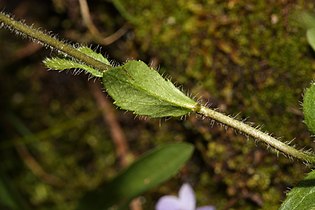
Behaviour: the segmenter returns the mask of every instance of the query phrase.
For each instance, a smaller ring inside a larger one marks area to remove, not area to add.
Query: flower
[[[194,192],[191,186],[187,183],[183,184],[179,191],[179,195],[178,197],[170,195],[167,195],[160,198],[156,205],[156,210],[214,210],[216,209],[212,206],[205,206],[196,208],[196,201]]]

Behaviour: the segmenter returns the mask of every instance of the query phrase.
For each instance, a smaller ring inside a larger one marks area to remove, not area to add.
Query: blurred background
[[[142,209],[153,209],[157,199],[163,195],[176,193],[183,182],[190,182],[195,189],[198,205],[213,204],[219,209],[278,209],[287,189],[295,185],[309,169],[301,162],[289,160],[267,149],[264,145],[237,134],[234,130],[215,125],[209,120],[201,120],[199,116],[191,115],[181,119],[149,119],[135,116],[131,113],[116,109],[111,100],[102,90],[100,81],[83,74],[74,76],[71,71],[61,73],[47,70],[42,63],[43,58],[56,55],[52,50],[16,36],[5,29],[0,29],[0,95],[1,99],[0,176],[0,188],[8,190],[13,198],[19,201],[20,209],[74,209],[80,197],[87,191],[95,188],[117,174],[125,166],[146,151],[166,142],[190,142],[196,147],[193,157],[175,177],[140,198]],[[16,17],[72,43],[83,43],[103,54],[119,65],[127,59],[140,59],[153,66],[176,82],[186,92],[221,111],[256,124],[274,135],[286,140],[293,140],[300,147],[315,148],[312,139],[303,122],[303,116],[300,104],[304,90],[315,77],[315,55],[306,42],[305,31],[291,18],[294,11],[301,8],[314,12],[315,4],[313,0],[281,0],[277,1],[235,0],[222,1],[218,0],[163,0],[159,1],[139,0],[29,0],[25,1],[11,0],[0,0],[0,8]]]

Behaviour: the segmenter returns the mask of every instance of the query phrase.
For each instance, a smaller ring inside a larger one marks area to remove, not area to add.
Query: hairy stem
[[[296,149],[261,131],[242,122],[238,120],[234,119],[214,110],[203,106],[201,106],[200,109],[196,110],[198,113],[204,116],[209,117],[215,120],[228,126],[236,129],[258,140],[260,140],[264,142],[268,145],[277,150],[284,153],[285,154],[299,159],[308,163],[315,164],[315,156],[302,151]]]
[[[15,20],[9,16],[1,12],[0,13],[0,26],[4,26],[20,34],[25,35],[29,37],[34,40],[36,40],[42,44],[47,45],[55,49],[58,53],[62,53],[70,56],[79,61],[83,62],[88,65],[102,72],[108,70],[110,66],[99,61],[81,52],[74,47],[46,34],[39,30],[33,28],[21,22]],[[197,105],[193,111],[194,111],[204,116],[209,117],[215,120],[240,131],[247,135],[264,142],[268,145],[277,150],[285,154],[299,159],[309,163],[315,164],[315,156],[312,154],[298,150],[261,131],[233,118],[227,116],[214,110],[207,108],[203,106]]]
[[[19,21],[14,20],[14,19],[2,12],[0,12],[0,20],[1,26],[5,26],[14,31],[18,34],[25,35],[33,40],[37,41],[41,44],[49,46],[53,49],[60,53],[70,56],[79,61],[83,62],[88,65],[93,67],[98,70],[102,72],[107,70],[111,67],[79,51],[74,47],[59,40],[39,30],[25,24]]]

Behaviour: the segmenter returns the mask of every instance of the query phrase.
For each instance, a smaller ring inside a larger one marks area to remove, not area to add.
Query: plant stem
[[[58,53],[62,53],[69,56],[73,57],[73,58],[97,69],[102,72],[109,70],[110,66],[99,61],[79,51],[74,47],[59,40],[39,30],[25,24],[19,21],[14,20],[14,19],[2,12],[0,12],[0,23],[2,23],[0,26],[4,26],[20,34],[25,35],[33,40],[37,41],[41,44],[46,45],[57,51]]]
[[[196,112],[204,116],[209,117],[217,121],[235,129],[254,138],[262,141],[273,148],[285,154],[299,159],[308,163],[310,163],[315,164],[315,156],[302,151],[296,149],[261,131],[242,122],[238,120],[234,119],[214,110],[203,106],[201,106],[200,109],[197,109]]]
[[[0,12],[0,27],[4,26],[20,34],[25,35],[33,40],[37,40],[41,44],[49,46],[58,52],[72,57],[80,62],[83,62],[88,65],[102,72],[107,70],[112,67],[83,53],[78,50],[74,47],[59,40],[39,30],[25,24],[21,22],[15,20],[9,16],[2,12]],[[299,159],[309,163],[315,164],[315,156],[312,154],[298,150],[261,131],[242,122],[227,116],[212,109],[203,106],[197,105],[194,110],[196,112],[204,116],[209,117],[219,122],[236,129],[254,138],[262,141],[273,148],[285,154]]]

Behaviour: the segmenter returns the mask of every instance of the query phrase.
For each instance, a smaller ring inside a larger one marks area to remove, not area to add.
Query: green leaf
[[[304,119],[307,126],[308,126],[309,130],[315,133],[315,83],[312,83],[311,85],[306,91],[304,95],[303,104]]]
[[[18,207],[13,197],[7,188],[7,187],[3,181],[4,180],[0,179],[0,208],[1,206],[6,207],[10,207],[10,209],[18,209]]]
[[[21,196],[14,187],[9,178],[7,178],[4,174],[0,172],[0,209],[14,210],[18,210],[22,209],[24,210],[28,210],[29,208],[25,203]]]
[[[105,58],[102,54],[98,53],[97,53],[91,49],[87,47],[78,47],[80,48],[76,48],[81,52],[84,53],[89,56],[93,58],[102,62],[107,65],[111,65],[107,58]]]
[[[315,49],[315,28],[310,28],[312,29],[308,29],[307,32],[307,38],[308,42],[311,46],[313,49],[314,51]]]
[[[161,146],[146,154],[113,179],[111,182],[104,185],[97,189],[86,194],[81,201],[78,209],[82,210],[93,209],[101,210],[116,206],[120,208],[125,205],[133,198],[165,181],[176,174],[177,172],[191,156],[193,151],[193,147],[191,144],[183,143],[174,143]]]
[[[109,94],[114,100],[116,105],[125,110],[133,111],[135,114],[153,117],[180,116],[184,115],[194,110],[197,104],[197,103],[188,97],[173,85],[171,81],[163,78],[158,72],[151,68],[141,61],[128,61],[126,64],[110,69],[103,74],[103,84]]]
[[[315,171],[311,171],[306,177],[303,181],[302,181],[288,193],[288,195],[286,199],[282,204],[280,208],[280,210],[310,210],[315,209]]]
[[[314,13],[309,12],[305,11],[297,10],[299,11],[295,11],[292,16],[292,20],[298,22],[300,26],[305,28],[306,29],[315,28],[315,17]]]
[[[85,64],[69,58],[60,58],[57,57],[53,58],[47,58],[43,61],[46,66],[47,67],[54,70],[60,70],[58,71],[69,69],[80,69],[84,70],[88,73],[96,77],[102,77],[103,73]],[[79,47],[81,48],[76,48],[80,51],[88,56],[89,56],[104,63],[105,64],[110,65],[109,61],[104,57],[100,54],[95,52],[91,49],[87,47]]]

